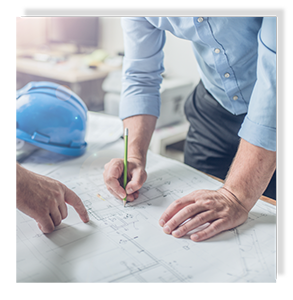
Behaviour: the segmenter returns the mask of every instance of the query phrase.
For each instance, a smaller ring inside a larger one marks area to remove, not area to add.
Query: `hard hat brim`
[[[17,138],[25,141],[43,149],[57,153],[70,156],[74,156],[74,157],[83,155],[84,154],[86,150],[87,144],[86,142],[80,146],[78,147],[69,147],[58,145],[54,145],[46,143],[38,142],[40,141],[33,140],[31,136],[25,132],[19,129],[17,129]]]

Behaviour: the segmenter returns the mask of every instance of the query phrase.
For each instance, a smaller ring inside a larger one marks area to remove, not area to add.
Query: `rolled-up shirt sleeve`
[[[123,59],[122,80],[122,87],[119,114],[120,118],[124,119],[133,115],[148,114],[159,117],[160,111],[160,85],[162,81],[162,74],[164,70],[163,61],[164,56],[163,49],[165,42],[165,31],[156,28],[152,25],[143,17],[134,17],[130,18],[122,18],[122,23],[125,55]]]
[[[239,132],[239,136],[252,144],[272,151],[276,151],[276,17],[265,17],[258,35],[258,50],[257,73],[257,78],[251,97],[247,114]]]

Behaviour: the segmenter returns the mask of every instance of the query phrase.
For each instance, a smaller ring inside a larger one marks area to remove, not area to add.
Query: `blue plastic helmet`
[[[85,141],[87,114],[87,108],[83,100],[70,90],[58,84],[50,82],[41,81],[39,82],[30,82],[18,91],[16,96],[17,126],[17,138],[23,140],[41,148],[58,153],[71,156],[80,156],[85,152],[87,145]]]

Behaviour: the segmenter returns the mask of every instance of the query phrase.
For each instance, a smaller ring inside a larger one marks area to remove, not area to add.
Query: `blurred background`
[[[16,48],[17,90],[31,81],[52,81],[68,87],[81,97],[86,104],[89,110],[112,115],[118,115],[121,86],[121,70],[124,51],[123,38],[120,17],[22,17],[16,19]],[[164,50],[165,58],[164,62],[165,68],[163,83],[160,90],[162,102],[161,113],[150,147],[154,152],[183,161],[183,146],[188,126],[183,113],[183,106],[186,98],[199,80],[196,61],[192,51],[190,42],[175,37],[168,32]]]

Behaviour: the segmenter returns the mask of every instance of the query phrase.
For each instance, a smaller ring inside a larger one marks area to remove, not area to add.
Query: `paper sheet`
[[[114,157],[123,157],[123,142],[121,140],[99,151],[88,151],[87,155],[71,161],[65,161],[57,168],[50,171],[50,177],[60,180],[79,195],[89,212],[91,222],[84,224],[79,218],[78,214],[69,206],[69,216],[50,234],[43,234],[38,228],[35,221],[18,211],[17,216],[17,282],[24,282],[276,282],[276,207],[259,200],[250,213],[248,219],[243,225],[220,234],[206,241],[196,243],[190,240],[188,236],[178,239],[164,233],[158,222],[160,216],[172,201],[197,189],[216,189],[222,184],[201,173],[178,162],[149,153],[147,166],[148,178],[140,192],[139,199],[123,208],[122,201],[115,199],[107,190],[103,182],[102,172],[104,164]]]

